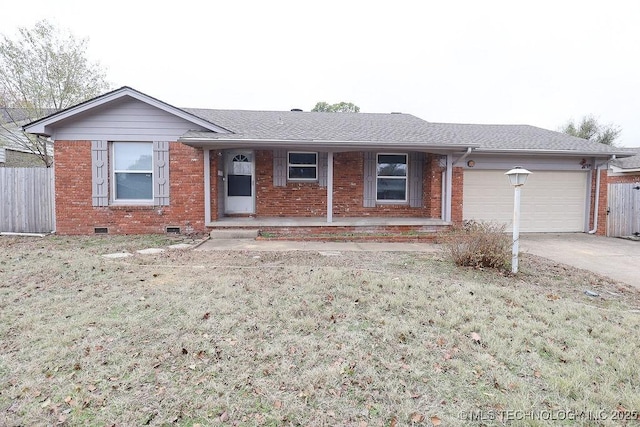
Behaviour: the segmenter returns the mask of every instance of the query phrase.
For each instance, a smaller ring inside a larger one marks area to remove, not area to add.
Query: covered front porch
[[[459,220],[461,193],[461,173],[457,176],[454,170],[456,162],[461,162],[471,151],[470,147],[388,143],[363,144],[298,141],[272,141],[262,144],[257,141],[220,140],[218,136],[208,139],[208,135],[199,135],[193,139],[182,138],[181,142],[201,147],[204,155],[205,203],[205,226],[211,230],[239,229],[256,230],[262,237],[372,239],[399,236],[417,238],[432,237]],[[312,159],[294,170],[293,155],[301,155]],[[243,204],[231,204],[232,199],[241,200]],[[303,177],[293,175],[302,169]],[[388,164],[393,159],[397,164]]]
[[[224,238],[242,236],[251,236],[259,239],[280,240],[351,241],[380,241],[417,242],[434,241],[440,232],[447,231],[452,223],[439,219],[428,218],[376,217],[334,217],[333,222],[327,222],[326,218],[298,217],[223,217],[206,225],[211,229],[211,236]]]
[[[399,227],[421,227],[428,229],[435,227],[450,226],[451,222],[435,218],[369,217],[334,217],[331,222],[327,222],[326,218],[322,217],[223,217],[207,223],[207,227],[216,228],[244,228],[275,227],[388,227],[392,226]]]

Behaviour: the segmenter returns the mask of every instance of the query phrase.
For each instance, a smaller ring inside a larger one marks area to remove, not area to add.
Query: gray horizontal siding
[[[93,113],[82,114],[58,126],[53,133],[52,137],[56,140],[89,140],[148,141],[159,140],[174,141],[189,130],[205,130],[205,129],[176,116],[135,99],[128,98],[119,100],[105,108],[100,108]]]

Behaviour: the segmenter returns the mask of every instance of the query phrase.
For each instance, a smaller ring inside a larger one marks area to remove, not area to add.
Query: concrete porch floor
[[[451,225],[451,223],[440,219],[426,218],[413,218],[391,217],[386,218],[376,217],[334,217],[333,222],[329,223],[326,221],[326,217],[224,217],[217,220],[206,224],[207,227],[366,227],[389,226],[434,226],[434,227]]]

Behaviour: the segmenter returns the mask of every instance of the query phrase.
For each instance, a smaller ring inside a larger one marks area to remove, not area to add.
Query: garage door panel
[[[521,191],[521,232],[584,232],[585,201],[587,188],[587,173],[570,171],[534,171]],[[463,219],[468,220],[479,220],[505,223],[510,231],[512,224],[514,191],[503,171],[493,170],[465,170],[464,177],[463,204]]]

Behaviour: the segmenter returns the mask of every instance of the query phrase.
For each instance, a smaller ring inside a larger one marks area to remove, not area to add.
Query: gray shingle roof
[[[14,108],[0,108],[0,146],[7,150],[22,152],[27,153],[32,153],[32,151],[26,148],[29,144],[27,139],[23,134],[20,125],[27,122],[28,112],[22,109]],[[48,146],[48,150],[51,155],[53,155],[53,150],[52,146]]]
[[[531,150],[554,151],[569,151],[603,153],[610,153],[619,152],[620,149],[558,132],[528,125],[496,125],[474,124],[432,123],[432,126],[444,126],[457,137],[461,143],[467,143],[473,141],[481,145],[481,150],[499,151],[504,150]]]
[[[634,147],[632,148],[621,148],[622,150],[630,152],[635,155],[630,157],[619,159],[614,160],[612,163],[613,165],[623,169],[640,169],[640,147]]]
[[[184,108],[187,112],[229,130],[233,134],[198,133],[194,132],[191,136],[200,136],[212,139],[237,140],[241,139],[254,140],[317,141],[354,141],[441,144],[467,146],[474,146],[483,151],[553,151],[600,154],[604,155],[620,153],[618,149],[561,133],[527,125],[495,125],[471,124],[432,123],[408,114],[348,113],[332,113],[275,111],[218,110]]]
[[[301,141],[348,141],[387,142],[391,141],[404,142],[425,142],[446,141],[450,144],[456,143],[455,137],[445,128],[436,128],[429,123],[412,115],[406,114],[350,113],[327,113],[321,112],[224,110],[188,109],[186,111],[231,131],[235,135],[219,134],[219,138],[230,139],[282,140]]]

